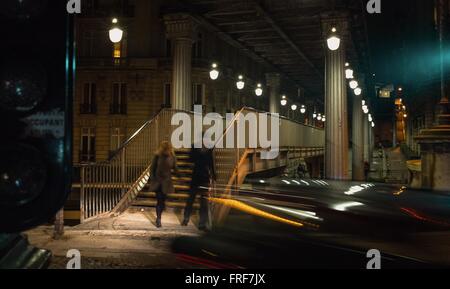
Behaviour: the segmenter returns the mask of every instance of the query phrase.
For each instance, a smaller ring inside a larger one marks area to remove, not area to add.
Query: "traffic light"
[[[71,165],[71,110],[74,72],[73,17],[66,12],[66,0],[2,0],[0,6],[0,125],[0,232],[18,232],[38,225],[50,220],[64,204],[70,189]]]

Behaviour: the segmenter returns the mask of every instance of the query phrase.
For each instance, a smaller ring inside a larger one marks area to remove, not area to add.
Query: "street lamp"
[[[219,76],[219,71],[217,69],[217,65],[218,64],[214,63],[212,65],[212,70],[210,72],[210,78],[213,80],[217,80]]]
[[[327,43],[328,47],[331,51],[335,51],[335,50],[339,49],[340,45],[340,41],[341,41],[339,37],[338,37],[336,33],[337,30],[334,26],[331,31],[331,33],[328,39],[327,38]]]
[[[373,119],[370,113],[368,116],[368,121],[371,122],[373,121]]]
[[[354,71],[349,67],[349,63],[346,63],[345,66],[347,67],[345,71],[346,77],[346,79],[352,79],[354,78],[353,73],[354,75]]]
[[[281,104],[282,106],[286,106],[287,104],[287,100],[285,95],[282,96]]]
[[[361,95],[362,91],[362,89],[358,87],[354,89],[354,92],[356,96],[357,96]]]
[[[243,80],[243,76],[241,75],[238,76],[238,81],[236,83],[237,89],[241,90],[244,89],[245,85],[245,82]]]
[[[349,82],[350,88],[352,89],[356,89],[358,86],[359,85],[357,81],[355,80],[353,80]]]
[[[372,128],[376,127],[375,126],[374,122],[371,123]]]
[[[261,96],[263,93],[262,85],[259,83],[258,82],[257,87],[255,90],[255,94],[258,96]]]
[[[294,103],[291,107],[292,111],[296,111],[297,109],[297,105],[295,104]]]
[[[304,114],[306,113],[306,109],[305,105],[302,105],[300,111],[303,115]]]
[[[117,26],[118,22],[118,20],[119,19],[116,18],[112,19],[113,26],[109,31],[109,35],[110,41],[114,43],[118,43],[122,40],[123,34],[123,30],[122,30]]]
[[[321,114],[318,114],[317,119],[317,120],[321,121],[322,119],[322,118]]]
[[[322,122],[326,122],[326,117],[324,115],[322,118]]]

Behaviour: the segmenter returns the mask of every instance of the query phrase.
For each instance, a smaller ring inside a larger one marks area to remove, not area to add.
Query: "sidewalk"
[[[190,265],[179,262],[170,250],[171,241],[180,236],[196,236],[200,234],[198,230],[192,223],[197,221],[195,216],[189,226],[183,228],[180,224],[180,212],[169,210],[163,215],[162,228],[157,229],[154,225],[154,211],[134,212],[126,212],[118,217],[97,219],[74,227],[66,227],[64,236],[58,240],[53,240],[53,226],[42,226],[26,232],[32,245],[52,251],[54,257],[49,268],[58,269],[64,269],[69,259],[65,256],[69,249],[75,249],[80,250],[82,269],[122,268],[126,269],[135,268],[186,268]]]

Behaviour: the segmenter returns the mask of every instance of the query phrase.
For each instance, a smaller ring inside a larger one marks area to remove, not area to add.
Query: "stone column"
[[[269,111],[272,113],[280,113],[280,100],[281,102],[280,93],[280,88],[281,78],[280,74],[276,73],[269,73],[267,74],[266,75],[266,81],[269,88],[270,100]]]
[[[364,162],[368,162],[370,165],[370,157],[369,159],[370,152],[369,154],[370,146],[369,125],[370,125],[368,121],[368,114],[364,114],[363,118],[363,122],[362,127],[363,125],[364,149]]]
[[[353,94],[352,96],[353,100],[352,123],[352,174],[353,180],[357,181],[361,181],[365,180],[364,173],[364,120],[362,108],[362,99],[361,95],[357,96]]]
[[[349,142],[348,138],[347,93],[347,82],[345,76],[345,53],[344,32],[346,28],[346,23],[342,18],[335,20],[328,20],[324,22],[324,31],[326,32],[324,40],[325,42],[332,27],[336,27],[337,31],[341,39],[341,43],[339,49],[332,51],[325,45],[325,102],[326,122],[325,127],[326,135],[325,158],[325,177],[329,179],[344,180],[349,180],[348,147]]]
[[[166,28],[166,32],[169,39],[171,39],[173,47],[173,60],[172,83],[172,98],[171,100],[172,108],[189,111],[192,110],[192,84],[191,80],[192,68],[192,47],[197,35],[197,25],[191,17],[188,14],[179,13],[175,14],[169,14],[164,16],[164,20]]]

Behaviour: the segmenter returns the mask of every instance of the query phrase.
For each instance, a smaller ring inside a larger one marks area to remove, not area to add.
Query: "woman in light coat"
[[[177,168],[176,162],[176,157],[172,146],[170,142],[165,141],[160,144],[160,146],[158,150],[153,158],[151,166],[151,172],[150,191],[155,192],[157,200],[156,212],[157,214],[156,225],[158,228],[162,226],[161,223],[161,219],[162,213],[165,208],[165,202],[167,194],[174,193],[174,186],[172,180],[172,175],[173,171],[176,172]]]

